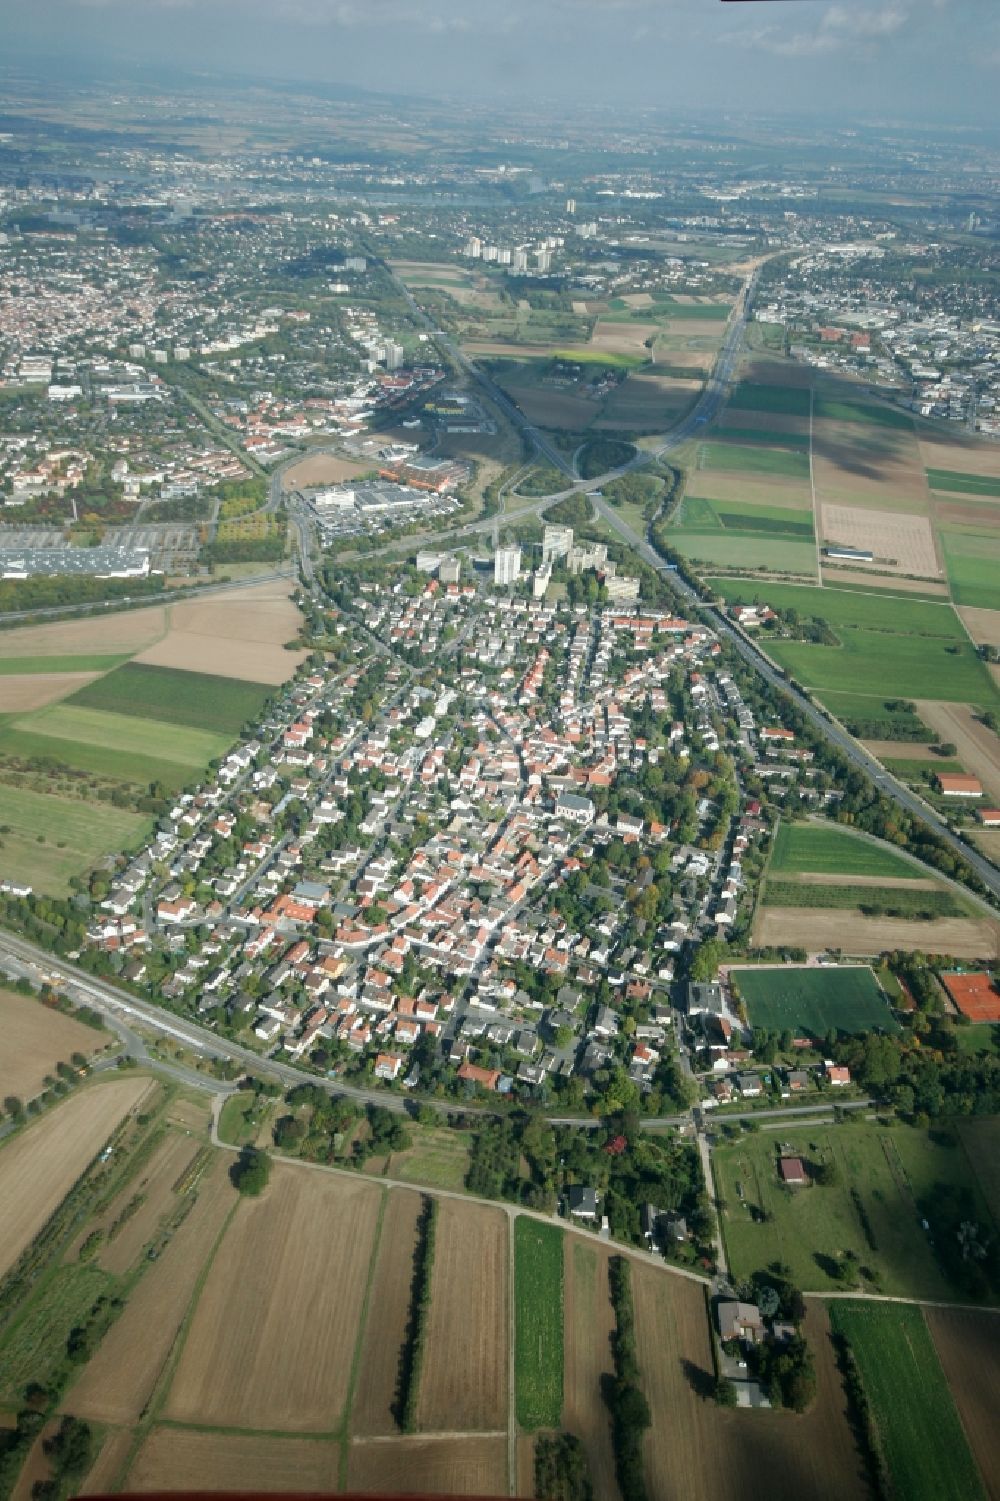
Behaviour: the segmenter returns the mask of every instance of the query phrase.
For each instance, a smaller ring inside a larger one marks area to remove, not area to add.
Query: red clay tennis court
[[[950,996],[963,1015],[973,1022],[1000,1022],[1000,993],[995,986],[991,977],[986,971],[968,974],[946,974],[941,977]]]

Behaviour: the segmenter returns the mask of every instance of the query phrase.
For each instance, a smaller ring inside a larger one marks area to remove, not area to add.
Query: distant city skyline
[[[779,109],[871,117],[997,123],[996,98],[1000,82],[1000,9],[994,0],[813,0],[727,5],[708,0],[511,0],[504,7],[478,0],[160,0],[39,0],[27,7],[8,2],[3,24],[7,65],[98,66],[110,72],[146,66],[345,85],[412,95],[535,100],[571,107],[620,104],[728,110]]]

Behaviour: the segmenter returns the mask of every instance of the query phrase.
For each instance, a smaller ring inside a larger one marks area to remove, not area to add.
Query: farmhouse
[[[1000,809],[996,808],[980,808],[976,810],[976,818],[984,827],[991,828],[1000,828]]]
[[[808,1176],[804,1165],[801,1159],[796,1157],[780,1157],[779,1162],[779,1171],[782,1181],[788,1186],[802,1186],[808,1182]]]
[[[576,1218],[592,1221],[596,1219],[598,1211],[598,1198],[596,1188],[576,1185],[570,1188],[567,1195],[567,1203],[570,1215]]]
[[[758,1305],[733,1300],[720,1302],[717,1311],[720,1338],[724,1341],[733,1340],[746,1340],[751,1343],[755,1343],[763,1336],[764,1326]]]
[[[982,785],[978,778],[967,774],[938,772],[935,779],[942,794],[946,796],[975,798],[983,796]]]

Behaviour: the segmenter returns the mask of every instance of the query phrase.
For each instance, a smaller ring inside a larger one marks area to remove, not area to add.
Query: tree
[[[240,1193],[249,1196],[259,1196],[268,1184],[270,1171],[270,1159],[267,1153],[263,1150],[248,1146],[243,1149],[230,1171],[231,1181]]]
[[[737,1404],[737,1392],[734,1382],[724,1377],[720,1376],[716,1381],[714,1386],[713,1395],[717,1404],[723,1407],[735,1408]]]
[[[24,1112],[24,1105],[20,1098],[10,1095],[4,1098],[4,1111],[12,1118],[16,1120],[23,1116]]]

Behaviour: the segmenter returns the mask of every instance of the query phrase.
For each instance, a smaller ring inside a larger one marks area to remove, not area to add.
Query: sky
[[[536,98],[570,111],[596,101],[606,105],[646,104],[671,109],[814,111],[844,119],[957,121],[996,126],[1000,118],[1000,0],[602,0],[0,0],[0,32],[8,61],[96,62],[111,70],[150,65],[359,86],[401,94],[452,96],[525,104]]]

